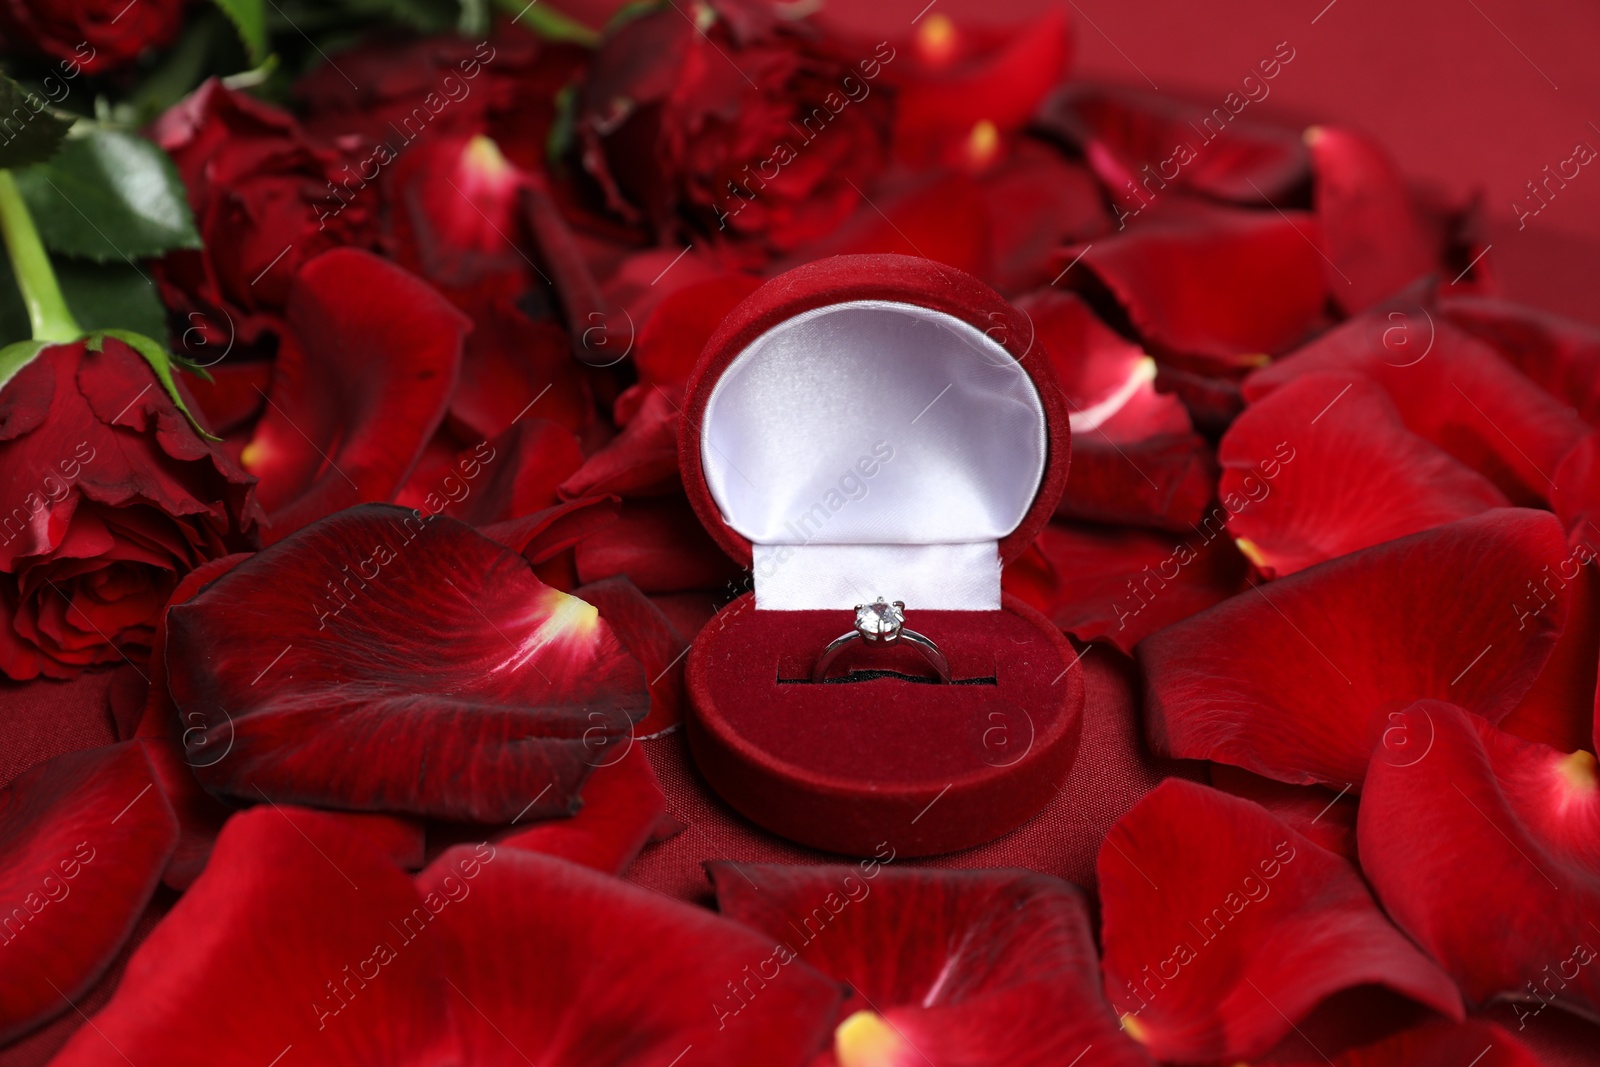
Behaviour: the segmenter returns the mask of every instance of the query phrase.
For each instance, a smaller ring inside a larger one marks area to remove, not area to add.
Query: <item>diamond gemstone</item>
[[[896,603],[889,603],[880,598],[875,603],[858,606],[856,610],[856,629],[866,637],[877,638],[897,634],[903,625],[904,615],[900,606]]]

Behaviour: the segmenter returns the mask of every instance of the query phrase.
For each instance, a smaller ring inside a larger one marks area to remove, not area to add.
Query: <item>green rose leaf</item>
[[[156,256],[174,249],[193,249],[201,246],[181,179],[167,154],[149,139],[121,130],[96,126],[85,135],[68,138],[53,160],[16,172],[16,180],[46,246],[54,252],[105,262]]]
[[[153,337],[165,336],[167,330],[167,314],[154,285],[137,267],[124,263],[100,264],[79,260],[55,258],[54,265],[63,294],[72,313],[84,330],[125,329]]]
[[[268,49],[268,42],[265,11],[262,0],[214,0],[217,5],[233,24],[246,48],[252,63],[259,64],[264,60]]]
[[[0,75],[0,168],[24,167],[48,160],[55,155],[72,122],[58,117],[50,109],[47,101],[4,75]]]

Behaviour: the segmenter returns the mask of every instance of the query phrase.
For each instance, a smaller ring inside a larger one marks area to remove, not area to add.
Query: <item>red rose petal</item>
[[[1359,985],[1381,984],[1457,1019],[1462,1015],[1461,999],[1451,980],[1388,923],[1354,868],[1288,827],[1255,804],[1183,780],[1169,779],[1150,793],[1110,830],[1096,864],[1102,904],[1105,985],[1127,1028],[1157,1059],[1196,1063],[1255,1058],[1292,1031],[1293,1025],[1330,994]]]
[[[719,588],[738,577],[738,568],[709,536],[683,497],[672,497],[655,500],[626,500],[617,521],[596,531],[577,545],[577,568],[583,583],[589,583],[624,574],[645,593],[675,592],[691,589]]]
[[[1223,469],[1218,496],[1233,513],[1229,530],[1266,577],[1281,576],[1363,548],[1508,504],[1505,497],[1491,482],[1404,426],[1399,412],[1382,389],[1359,375],[1307,374],[1252,405],[1232,424],[1217,453]]]
[[[1101,995],[1094,943],[1083,894],[1068,882],[1032,872],[884,869],[893,849],[853,866],[788,866],[709,863],[721,912],[766,934],[770,941],[745,971],[732,975],[734,989],[719,997],[719,1012],[738,1010],[743,995],[759,1006],[761,978],[795,957],[854,988],[844,1011],[872,1013],[848,1020],[836,1033],[836,1053],[845,1065],[915,1062],[942,1064],[1004,1063],[1021,1067],[1067,1064],[1091,1046],[1100,1062],[1130,1066],[1149,1063],[1118,1028]],[[879,1059],[866,1054],[863,1044],[871,1044]]]
[[[1440,270],[1440,262],[1396,165],[1373,139],[1340,127],[1314,127],[1305,132],[1313,169],[1315,210],[1330,263],[1329,289],[1334,299],[1348,314],[1361,311],[1422,277]]]
[[[1338,791],[1320,786],[1297,786],[1262,777],[1224,763],[1214,763],[1209,766],[1211,784],[1226,793],[1256,803],[1292,829],[1324,848],[1354,863],[1358,863],[1356,840],[1357,797],[1348,790]]]
[[[1315,220],[1305,213],[1214,207],[1192,202],[1173,202],[1117,234],[1059,252],[1058,269],[1065,270],[1080,254],[1083,260],[1072,270],[1090,272],[1109,288],[1145,341],[1165,353],[1195,357],[1201,366],[1240,367],[1261,363],[1263,355],[1286,351],[1301,343],[1322,320],[1327,289],[1323,277],[1324,262],[1312,242],[1317,238]]]
[[[589,605],[539,583],[523,559],[450,518],[419,521],[403,509],[374,505],[344,511],[257,555],[169,613],[168,682],[181,713],[228,711],[234,743],[230,755],[195,770],[208,789],[247,799],[411,813],[472,821],[509,822],[538,797],[542,812],[566,811],[594,762],[591,742],[625,732],[648,710],[644,674]],[[208,740],[225,727],[207,722]]]
[[[1600,779],[1592,753],[1567,754],[1513,737],[1449,704],[1422,700],[1403,714],[1422,746],[1401,758],[1384,749],[1374,755],[1361,805],[1358,838],[1363,869],[1393,919],[1456,978],[1469,1000],[1480,1004],[1496,998],[1526,999],[1516,1014],[1522,1018],[1550,1002],[1593,1016],[1600,1015],[1600,931],[1594,924],[1600,913]]]
[[[707,340],[737,304],[762,284],[760,278],[740,273],[727,273],[691,283],[673,291],[657,304],[639,330],[637,344],[632,357],[641,382],[681,393]]]
[[[1339,558],[1252,590],[1147,638],[1135,651],[1144,675],[1147,738],[1159,755],[1220,760],[1284,782],[1360,787],[1374,743],[1389,736],[1387,714],[1422,698],[1449,698],[1491,721],[1499,721],[1517,705],[1546,664],[1567,621],[1569,592],[1559,588],[1537,598],[1528,587],[1568,555],[1558,524],[1547,512],[1499,509]]]
[[[1067,487],[1055,512],[1058,517],[1110,524],[1127,524],[1185,532],[1201,522],[1217,491],[1217,465],[1210,445],[1196,433],[1162,434],[1119,445],[1099,430],[1074,439],[1072,464]]]
[[[493,438],[522,417],[546,418],[578,432],[594,420],[593,401],[583,367],[573,360],[566,333],[553,319],[532,319],[510,298],[500,297],[473,302],[469,307],[473,327],[465,342],[458,385],[449,400],[449,423],[464,441]]]
[[[1015,131],[1031,118],[1043,97],[1064,79],[1070,60],[1073,34],[1065,8],[1049,7],[1029,24],[997,30],[957,24],[940,12],[917,28],[918,45],[907,58],[884,68],[887,79],[896,85],[894,143],[897,155],[914,166],[942,163],[986,164],[999,150],[998,135]]]
[[[1434,1021],[1374,1043],[1346,1051],[1333,1059],[1334,1067],[1484,1067],[1541,1067],[1541,1060],[1502,1028],[1476,1019],[1458,1023]],[[1321,1061],[1307,1061],[1302,1067],[1313,1067]]]
[[[641,662],[650,681],[651,713],[633,729],[633,737],[648,738],[670,729],[681,721],[685,697],[683,666],[689,644],[660,609],[625,577],[619,576],[576,588],[572,594],[598,608],[601,617],[612,629],[632,656]]]
[[[194,767],[224,757],[233,739],[229,728],[208,736],[206,726],[228,721],[220,711],[208,716],[200,712],[182,719],[171,699],[166,675],[167,609],[159,612],[148,670],[150,685],[136,735],[145,739],[152,768],[179,826],[178,842],[161,878],[166,885],[180,891],[188,888],[203,869],[218,833],[234,810],[205,791],[195,776]],[[168,606],[188,601],[202,588],[250,557],[249,553],[239,553],[206,562],[182,578],[169,599]]]
[[[1592,543],[1575,550],[1551,575],[1551,583],[1563,581],[1568,583],[1570,599],[1568,621],[1546,666],[1514,710],[1498,723],[1500,730],[1568,753],[1581,748],[1596,751],[1597,720],[1596,711],[1597,677],[1600,673],[1596,650],[1600,647],[1600,570],[1591,566],[1579,567],[1580,563],[1594,558],[1598,551]]]
[[[825,1039],[839,998],[839,988],[800,962],[789,963],[743,1010],[722,1018],[713,1010],[729,995],[727,987],[772,951],[769,940],[718,916],[562,860],[509,848],[460,846],[445,853],[417,878],[423,897],[452,901],[440,911],[451,992],[445,994],[458,1019],[466,1064],[539,1064],[543,1067],[617,1067],[645,1063],[669,1064],[690,1049],[697,1063],[737,1067],[752,1064],[806,1065]]]
[[[152,897],[177,838],[176,822],[156,784],[142,741],[67,754],[31,769],[0,792],[0,853],[6,861],[0,877],[0,1019],[1,1046],[65,1011],[90,989],[122,947]]]
[[[1473,296],[1441,299],[1440,308],[1451,321],[1494,347],[1534,383],[1571,406],[1590,424],[1600,424],[1600,328],[1539,309],[1494,298]]]
[[[1041,534],[1033,549],[1040,555],[1031,575],[1026,558],[1006,567],[1005,588],[1027,599],[1064,631],[1083,641],[1107,640],[1125,654],[1144,637],[1231,597],[1242,589],[1248,565],[1226,538],[1180,535],[1141,530],[1094,527],[1052,522]]]
[[[518,421],[496,437],[462,450],[440,476],[403,494],[396,503],[419,508],[425,515],[442,513],[477,527],[520,519],[557,503],[557,487],[581,466],[583,458],[579,443],[568,428],[543,419],[529,418]]]
[[[680,491],[678,436],[681,407],[659,388],[650,388],[630,420],[619,435],[594,453],[559,487],[566,498],[612,494],[627,496],[661,495]]]
[[[1021,292],[1051,283],[1058,273],[1049,269],[1055,252],[1061,245],[1091,239],[1111,228],[1101,192],[1091,172],[1081,164],[1063,158],[1055,148],[1032,139],[1022,139],[979,178],[988,209],[992,272],[987,281],[1003,293]]]
[[[547,820],[496,840],[496,847],[524,850],[558,857],[610,874],[622,874],[650,840],[666,809],[666,801],[655,774],[641,747],[630,739],[623,743],[617,756],[606,756],[585,782],[581,795],[582,808],[570,818]]]
[[[515,295],[525,287],[534,268],[514,241],[520,235],[521,191],[529,177],[507,160],[493,140],[481,134],[446,132],[401,153],[386,178],[390,199],[390,234],[396,262],[449,293]]]
[[[1551,502],[1567,531],[1569,539],[1574,545],[1588,545],[1592,553],[1600,543],[1600,431],[1584,437],[1568,454],[1554,473],[1557,488],[1553,490]]]
[[[342,508],[366,501],[387,501],[398,491],[443,417],[457,375],[467,320],[431,288],[396,266],[358,249],[335,249],[307,264],[295,281],[288,303],[289,330],[276,361],[268,405],[244,454],[247,467],[260,478],[259,495],[273,522],[266,539],[275,541]]]
[[[560,504],[520,518],[481,527],[479,533],[521,554],[531,563],[538,564],[546,562],[616,520],[621,502],[617,497],[602,496],[583,498]]]
[[[263,397],[270,383],[272,362],[264,360],[250,361],[228,361],[206,366],[210,381],[197,376],[188,379],[186,383],[212,431],[220,435],[227,435],[249,423],[257,417],[266,404]],[[204,364],[218,356],[197,346],[198,350],[191,356]]]
[[[1277,200],[1306,177],[1309,159],[1300,137],[1280,127],[1239,120],[1226,107],[1212,111],[1138,89],[1079,84],[1064,88],[1043,107],[1037,121],[1041,127],[1075,144],[1109,189],[1130,210],[1167,193],[1169,184],[1255,207],[1261,206],[1263,195]]]
[[[1178,398],[1155,391],[1156,364],[1150,356],[1100,322],[1081,299],[1072,294],[1050,290],[1024,298],[1018,306],[1028,315],[1047,351],[1069,408],[1077,450],[1068,486],[1057,509],[1060,515],[1103,522],[1140,524],[1182,529],[1199,520],[1215,489],[1208,445],[1194,433],[1188,415]]]
[[[918,179],[903,188],[873,192],[871,203],[862,203],[850,217],[792,257],[770,265],[769,274],[835,255],[874,254],[914,255],[949,265],[983,278],[989,274],[988,210],[981,190],[973,179],[962,173],[947,173]]]
[[[1492,481],[1516,504],[1547,500],[1556,484],[1552,479],[1560,462],[1588,431],[1571,407],[1551,397],[1483,343],[1409,298],[1400,298],[1346,322],[1290,356],[1253,373],[1245,383],[1245,396],[1253,403],[1295,378],[1315,373],[1368,378],[1386,391],[1408,427]]]
[[[266,805],[235,817],[222,832],[209,868],[137,951],[112,1002],[70,1041],[55,1063],[68,1067],[128,1062],[176,1067],[259,1067],[287,1054],[312,1067],[365,1063],[412,1067],[437,1067],[460,1062],[449,1016],[449,988],[441,962],[438,933],[427,935],[433,916],[407,877],[353,830],[315,812],[286,813]],[[245,990],[220,1009],[216,997]]]

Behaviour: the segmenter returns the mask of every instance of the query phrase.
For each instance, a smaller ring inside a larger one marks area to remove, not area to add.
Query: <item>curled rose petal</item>
[[[1070,293],[1048,290],[1025,297],[1017,306],[1028,315],[1048,353],[1070,413],[1075,447],[1073,470],[1057,511],[1064,517],[1182,529],[1199,520],[1214,492],[1214,473],[1209,447],[1193,430],[1188,416],[1180,400],[1153,388],[1158,369],[1153,359],[1099,321],[1080,298]]]
[[[408,813],[471,821],[508,822],[536,802],[543,813],[568,811],[604,740],[626,732],[649,708],[643,672],[589,605],[540,583],[522,558],[448,517],[419,520],[405,509],[373,504],[341,512],[249,559],[168,615],[168,685],[181,714],[206,715],[207,737],[223,728],[213,717],[226,708],[233,744],[230,754],[195,770],[209,790],[246,799]]]
[[[460,1062],[450,1018],[449,991],[437,937],[427,934],[435,916],[406,875],[381,855],[362,835],[328,816],[308,811],[287,812],[264,805],[234,817],[223,830],[208,868],[136,952],[110,1004],[72,1038],[55,1063],[71,1067],[129,1062],[184,1067],[262,1067],[291,1049],[297,1063],[321,1067],[363,1062],[398,1067],[437,1067]],[[250,990],[220,1011],[214,1001],[219,990]]]
[[[1462,1015],[1460,996],[1448,977],[1386,920],[1355,869],[1252,803],[1190,782],[1171,778],[1151,792],[1112,828],[1098,857],[1098,878],[1102,900],[1105,985],[1126,1029],[1158,1060],[1199,1063],[1253,1058],[1267,1051],[1328,995],[1357,986],[1378,983],[1458,1020]]]
[[[425,515],[444,514],[479,527],[515,520],[552,506],[557,502],[557,487],[584,462],[578,441],[567,428],[545,419],[528,418],[515,422],[495,438],[483,440],[451,457],[448,465],[429,471],[425,478],[421,468],[394,502],[420,510]]]
[[[900,1067],[929,1062],[941,1067],[995,1062],[1027,1067],[1068,1063],[1092,1046],[1102,1063],[1132,1067],[1149,1062],[1118,1028],[1099,991],[1099,973],[1084,897],[1073,885],[1052,877],[1023,871],[898,870],[885,868],[895,853],[886,843],[875,857],[851,866],[776,866],[718,862],[708,865],[722,912],[765,933],[770,941],[719,1000],[718,1015],[759,1003],[763,983],[797,959],[852,987],[833,1045],[840,1067]]]
[[[1325,787],[1293,785],[1262,777],[1224,763],[1213,763],[1209,767],[1211,783],[1215,788],[1259,805],[1286,825],[1322,847],[1354,863],[1358,863],[1355,835],[1358,798],[1348,790],[1337,791]]]
[[[1305,135],[1313,169],[1315,209],[1330,267],[1329,288],[1333,298],[1346,312],[1358,312],[1440,268],[1439,259],[1396,165],[1373,139],[1351,130],[1326,126],[1309,128]]]
[[[1213,111],[1137,89],[1075,83],[1060,90],[1041,110],[1035,121],[1043,129],[1076,146],[1123,207],[1119,215],[1165,193],[1170,185],[1257,207],[1265,195],[1277,199],[1306,177],[1308,156],[1299,136],[1280,127],[1241,121],[1223,107]],[[1282,68],[1281,56],[1260,61],[1272,69],[1274,77]]]
[[[839,986],[792,958],[736,1012],[721,1008],[732,985],[772,952],[771,940],[726,919],[563,860],[511,848],[459,846],[444,854],[417,878],[423,898],[452,901],[440,913],[451,992],[444,994],[459,1023],[465,1064],[538,1064],[542,1067],[624,1067],[644,1063],[669,1064],[691,1047],[697,1063],[734,1067],[755,1063],[803,1067],[823,1044],[840,998]]]
[[[650,840],[666,811],[666,801],[650,763],[640,746],[629,738],[622,741],[615,756],[608,754],[584,783],[579,813],[565,819],[549,819],[499,838],[494,845],[559,857],[610,874],[622,874]]]
[[[649,388],[636,411],[618,436],[596,451],[560,485],[561,494],[567,498],[612,494],[628,496],[658,495],[677,492],[681,489],[678,454],[678,434],[681,407],[659,388]]]
[[[1081,164],[1064,158],[1052,145],[1024,138],[980,176],[981,189],[988,206],[992,275],[985,279],[1002,293],[1021,292],[1050,283],[1057,276],[1049,267],[1057,248],[1062,245],[1096,237],[1111,228],[1101,191],[1091,172]]]
[[[771,274],[833,255],[876,254],[914,255],[953,266],[980,277],[988,276],[990,247],[986,206],[981,187],[965,173],[936,173],[897,185],[886,192],[878,191],[835,228],[806,246],[803,251],[770,266]]]
[[[721,588],[738,577],[738,568],[710,538],[683,496],[626,501],[617,521],[597,530],[576,546],[578,573],[583,582],[588,583],[623,574],[645,593],[675,592],[691,589]]]
[[[523,555],[529,562],[537,565],[548,561],[617,519],[620,502],[619,498],[608,496],[578,498],[519,518],[480,527],[479,533]]]
[[[618,576],[577,588],[572,593],[598,609],[601,617],[614,631],[627,649],[643,666],[650,681],[651,712],[633,731],[634,737],[647,738],[671,729],[681,721],[685,697],[683,664],[690,645],[659,607],[625,577]]]
[[[1600,424],[1600,328],[1538,309],[1491,297],[1442,297],[1439,308],[1457,325],[1491,345],[1527,377],[1549,393],[1571,405],[1591,425]]]
[[[463,349],[459,381],[449,401],[449,424],[464,441],[493,438],[524,417],[546,418],[578,432],[594,420],[593,401],[583,367],[572,359],[566,332],[552,319],[530,317],[509,297],[476,300],[468,308],[473,326]]]
[[[730,311],[762,284],[760,279],[748,274],[729,272],[690,283],[672,291],[655,306],[639,330],[637,347],[632,355],[641,382],[681,394],[704,345]]]
[[[1041,99],[1065,77],[1071,56],[1072,36],[1068,16],[1063,8],[1049,7],[1028,24],[998,29],[959,23],[938,10],[919,20],[907,57],[885,66],[886,79],[896,87],[893,141],[898,158],[913,165],[962,164],[977,170],[991,163],[1002,151],[1002,137],[1022,127],[1034,113]]]
[[[1335,1067],[1516,1067],[1540,1067],[1541,1061],[1512,1035],[1494,1024],[1470,1019],[1459,1023],[1439,1020],[1404,1031],[1374,1043],[1345,1051],[1331,1061]],[[1302,1067],[1316,1067],[1314,1061],[1306,1063]]]
[[[1430,308],[1406,296],[1385,303],[1340,325],[1287,357],[1252,373],[1245,383],[1245,396],[1253,403],[1292,380],[1312,373],[1366,377],[1383,389],[1394,402],[1406,426],[1494,482],[1514,503],[1525,504],[1548,500],[1557,483],[1551,479],[1561,461],[1589,430],[1569,406],[1546,393],[1488,346],[1447,321]]]
[[[1226,208],[1191,202],[1161,204],[1150,216],[1112,236],[1062,250],[1056,257],[1063,272],[1078,256],[1083,258],[1066,282],[1084,284],[1072,275],[1084,270],[1100,280],[1123,307],[1133,326],[1154,350],[1176,357],[1188,357],[1203,369],[1257,366],[1270,354],[1284,352],[1303,342],[1322,320],[1327,289],[1323,276],[1324,262],[1310,242],[1316,238],[1316,222],[1306,214]]]
[[[259,496],[272,521],[267,540],[276,540],[342,508],[362,502],[389,500],[399,490],[445,413],[457,374],[468,321],[430,287],[388,262],[356,249],[335,249],[303,267],[289,295],[287,316],[290,327],[275,364],[267,408],[242,456],[245,466],[260,479]]]
[[[1596,715],[1597,676],[1600,672],[1596,651],[1600,646],[1600,568],[1580,565],[1600,556],[1600,535],[1578,544],[1552,577],[1568,583],[1570,598],[1568,621],[1547,664],[1513,711],[1497,724],[1506,733],[1566,751],[1581,749],[1596,751],[1599,720]]]
[[[1159,755],[1218,760],[1288,783],[1360,787],[1373,747],[1387,733],[1391,714],[1421,698],[1451,699],[1492,722],[1505,717],[1525,695],[1550,657],[1567,620],[1570,588],[1558,575],[1568,553],[1556,520],[1547,513],[1518,509],[1499,509],[1369,548],[1253,589],[1145,639],[1135,651],[1144,675],[1147,739]]]
[[[1403,713],[1407,728],[1419,741],[1401,756],[1390,746],[1375,752],[1361,804],[1357,835],[1363,869],[1392,918],[1456,978],[1470,1002],[1509,999],[1522,1023],[1552,1004],[1595,1017],[1600,1011],[1600,865],[1600,779],[1593,754],[1583,751],[1569,754],[1511,736],[1448,703],[1422,700]]]
[[[4,1045],[64,1011],[90,989],[122,947],[152,897],[177,840],[177,826],[155,778],[142,741],[133,741],[110,747],[70,753],[33,768],[0,791],[0,854],[6,858],[0,877],[0,1042]]]
[[[1218,454],[1223,470],[1218,496],[1246,501],[1228,525],[1239,546],[1267,577],[1287,575],[1332,558],[1507,504],[1505,496],[1489,481],[1404,425],[1398,410],[1382,389],[1360,375],[1310,374],[1297,379],[1249,407],[1224,435]]]
[[[1175,534],[1052,522],[1035,542],[1033,560],[1026,556],[1006,567],[1005,587],[1028,600],[1065,632],[1084,641],[1107,640],[1125,654],[1148,635],[1229,598],[1243,589],[1247,564],[1226,538],[1192,532],[1188,538]]]
[[[1558,486],[1552,493],[1552,504],[1568,532],[1569,540],[1575,545],[1600,545],[1600,431],[1583,438],[1564,459],[1554,475]]]

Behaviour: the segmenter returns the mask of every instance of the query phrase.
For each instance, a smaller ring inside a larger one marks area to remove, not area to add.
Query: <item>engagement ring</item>
[[[941,682],[948,684],[951,679],[947,659],[934,642],[925,636],[905,627],[904,602],[886,602],[881,596],[875,602],[856,606],[854,629],[827,644],[817,663],[812,676],[813,683],[825,682],[828,669],[844,648],[858,641],[874,644],[888,645],[903,641],[915,647],[933,668]]]

